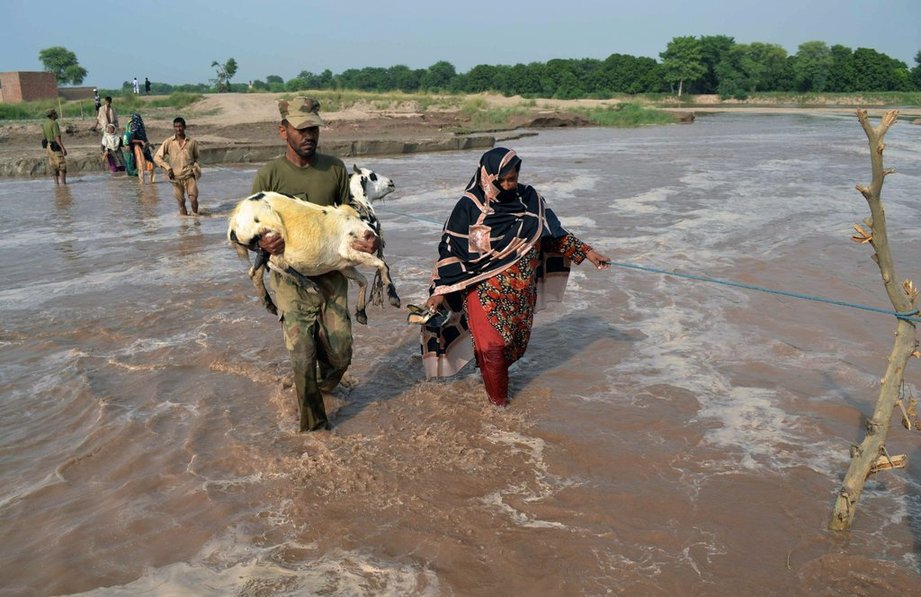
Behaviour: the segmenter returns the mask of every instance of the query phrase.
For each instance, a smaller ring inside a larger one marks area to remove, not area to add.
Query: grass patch
[[[183,109],[202,99],[204,95],[184,92],[176,92],[164,97],[148,98],[144,96],[136,95],[130,92],[113,99],[113,105],[119,112],[129,114],[135,112],[143,114],[147,109],[154,108],[171,108],[175,110]]]
[[[95,120],[95,107],[92,99],[87,99],[59,102],[55,100],[48,99],[12,104],[0,103],[0,121],[13,121],[43,119],[47,110],[53,107],[58,109],[60,120]],[[177,92],[165,97],[148,98],[131,93],[121,96],[113,97],[113,105],[120,114],[130,114],[137,111],[143,115],[148,110],[161,108],[179,110],[188,107],[203,98],[201,94]]]
[[[321,112],[330,112],[346,110],[356,106],[369,106],[377,110],[384,110],[393,108],[407,103],[411,103],[418,107],[420,112],[425,112],[431,109],[446,108],[456,108],[461,104],[462,96],[440,95],[425,93],[415,93],[393,92],[384,93],[343,90],[298,90],[300,91],[283,93],[279,98],[290,100],[296,97],[308,96],[316,98],[321,104]]]
[[[676,118],[671,113],[642,106],[635,103],[623,103],[615,106],[581,109],[577,110],[589,120],[598,126],[626,128],[674,123]]]
[[[513,117],[517,116],[530,114],[531,110],[525,107],[508,107],[504,108],[485,108],[476,112],[469,113],[471,126],[475,128],[482,128],[499,127],[509,124]]]
[[[163,108],[183,109],[203,99],[203,95],[194,93],[180,92],[175,92],[166,97],[157,98],[149,101],[148,105],[152,107]]]
[[[14,104],[0,103],[0,120],[24,120],[37,119],[45,116],[45,111],[53,105],[49,100],[44,106],[39,106],[39,102],[29,102]]]

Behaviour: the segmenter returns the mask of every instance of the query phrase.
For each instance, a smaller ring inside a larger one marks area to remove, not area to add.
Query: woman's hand
[[[433,312],[437,311],[441,307],[445,301],[445,295],[431,295],[425,304],[426,308]]]
[[[604,270],[609,269],[610,265],[610,259],[605,256],[600,254],[593,250],[590,250],[586,255],[586,259],[590,261],[596,268],[600,270]]]

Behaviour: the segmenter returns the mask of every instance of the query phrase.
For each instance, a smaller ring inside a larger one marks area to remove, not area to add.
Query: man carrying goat
[[[351,324],[348,307],[348,281],[340,272],[335,271],[309,278],[315,283],[316,289],[303,288],[288,277],[273,271],[270,276],[270,285],[274,292],[287,348],[291,358],[300,416],[300,431],[330,429],[322,394],[332,391],[338,384],[350,364],[352,352]],[[296,98],[290,102],[281,99],[278,103],[281,119],[278,129],[280,138],[286,143],[285,155],[265,164],[257,173],[252,188],[253,193],[272,191],[283,193],[314,204],[325,206],[348,203],[349,197],[349,174],[343,162],[338,158],[317,152],[319,127],[325,125],[319,114],[319,104],[314,98]],[[267,235],[260,239],[259,247],[270,254],[278,255],[284,252],[284,242],[279,236]],[[366,237],[353,241],[352,248],[372,254],[377,250],[378,238],[370,232]]]

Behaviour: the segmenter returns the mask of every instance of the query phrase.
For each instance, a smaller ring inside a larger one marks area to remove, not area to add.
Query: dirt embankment
[[[492,147],[496,141],[497,133],[487,131],[459,134],[454,131],[469,129],[469,116],[459,109],[419,109],[415,102],[405,102],[399,105],[377,108],[367,103],[358,103],[340,111],[321,111],[327,125],[321,132],[321,150],[343,157]],[[181,111],[168,108],[151,108],[142,113],[149,138],[156,146],[172,134],[172,119],[180,114],[188,121],[187,133],[202,145],[202,162],[206,164],[260,162],[281,155],[283,147],[277,131],[278,113],[274,94],[220,94],[211,95]],[[47,164],[41,146],[41,120],[0,125],[0,176],[38,176],[47,174]],[[65,113],[61,121],[69,172],[102,171],[99,144],[101,134],[92,130],[94,121],[88,117],[73,117]],[[572,114],[561,114],[551,126],[579,126],[587,123]],[[120,121],[123,126],[130,115],[119,109]],[[525,119],[509,128],[530,125]],[[514,134],[506,133],[497,135],[507,139]]]
[[[521,136],[523,130],[565,126],[584,126],[591,124],[576,113],[575,109],[616,104],[624,100],[540,100],[527,102],[519,97],[479,95],[475,99],[486,108],[516,108],[515,114],[498,130],[488,130],[472,125],[470,114],[457,107],[429,107],[423,110],[414,100],[378,108],[370,102],[359,102],[339,111],[321,111],[327,125],[321,132],[321,150],[343,157],[492,147],[496,141]],[[172,119],[180,113],[188,122],[188,134],[202,143],[203,163],[236,163],[265,161],[282,153],[282,145],[277,133],[278,112],[275,102],[278,94],[214,94],[178,112],[170,108],[150,108],[142,113],[150,140],[157,145],[172,134]],[[0,176],[45,176],[47,166],[41,146],[41,121],[32,121],[0,125]],[[65,146],[68,150],[68,172],[100,171],[102,167],[99,150],[100,133],[91,130],[94,121],[88,117],[81,119],[65,113],[61,120]],[[693,113],[732,110],[742,112],[854,112],[854,106],[835,106],[800,108],[793,106],[756,106],[713,101],[701,95],[694,106],[661,106],[679,114],[675,120],[693,120]],[[129,115],[120,110],[122,125]]]

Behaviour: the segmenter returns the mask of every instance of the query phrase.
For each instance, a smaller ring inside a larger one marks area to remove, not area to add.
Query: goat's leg
[[[380,285],[386,285],[388,300],[391,306],[400,307],[401,302],[394,285],[390,276],[390,270],[389,266],[386,262],[382,261],[382,267],[378,268],[375,274],[375,281],[379,281]]]
[[[274,315],[278,314],[277,308],[266,288],[264,279],[265,267],[263,266],[250,268],[250,277],[261,301],[263,305],[268,311]]]
[[[353,250],[347,255],[354,261],[375,268],[381,277],[382,283],[387,289],[388,300],[391,305],[395,307],[399,307],[401,303],[389,273],[389,267],[386,262],[374,255]]]
[[[339,271],[348,279],[352,280],[357,283],[359,288],[357,293],[355,317],[357,322],[364,325],[367,325],[366,304],[366,293],[368,284],[366,277],[353,267],[346,267]]]
[[[383,300],[382,296],[383,292],[383,285],[379,270],[376,270],[373,280],[370,286],[371,290],[370,292],[369,303],[374,306],[383,306]]]
[[[376,269],[371,285],[371,292],[369,302],[375,306],[383,306],[383,285],[380,269]],[[384,261],[383,252],[384,241],[381,236],[379,247],[375,254],[377,258]],[[390,288],[388,288],[388,296],[390,296]],[[399,301],[398,303],[394,306],[399,306]],[[390,300],[392,304],[392,296]]]

